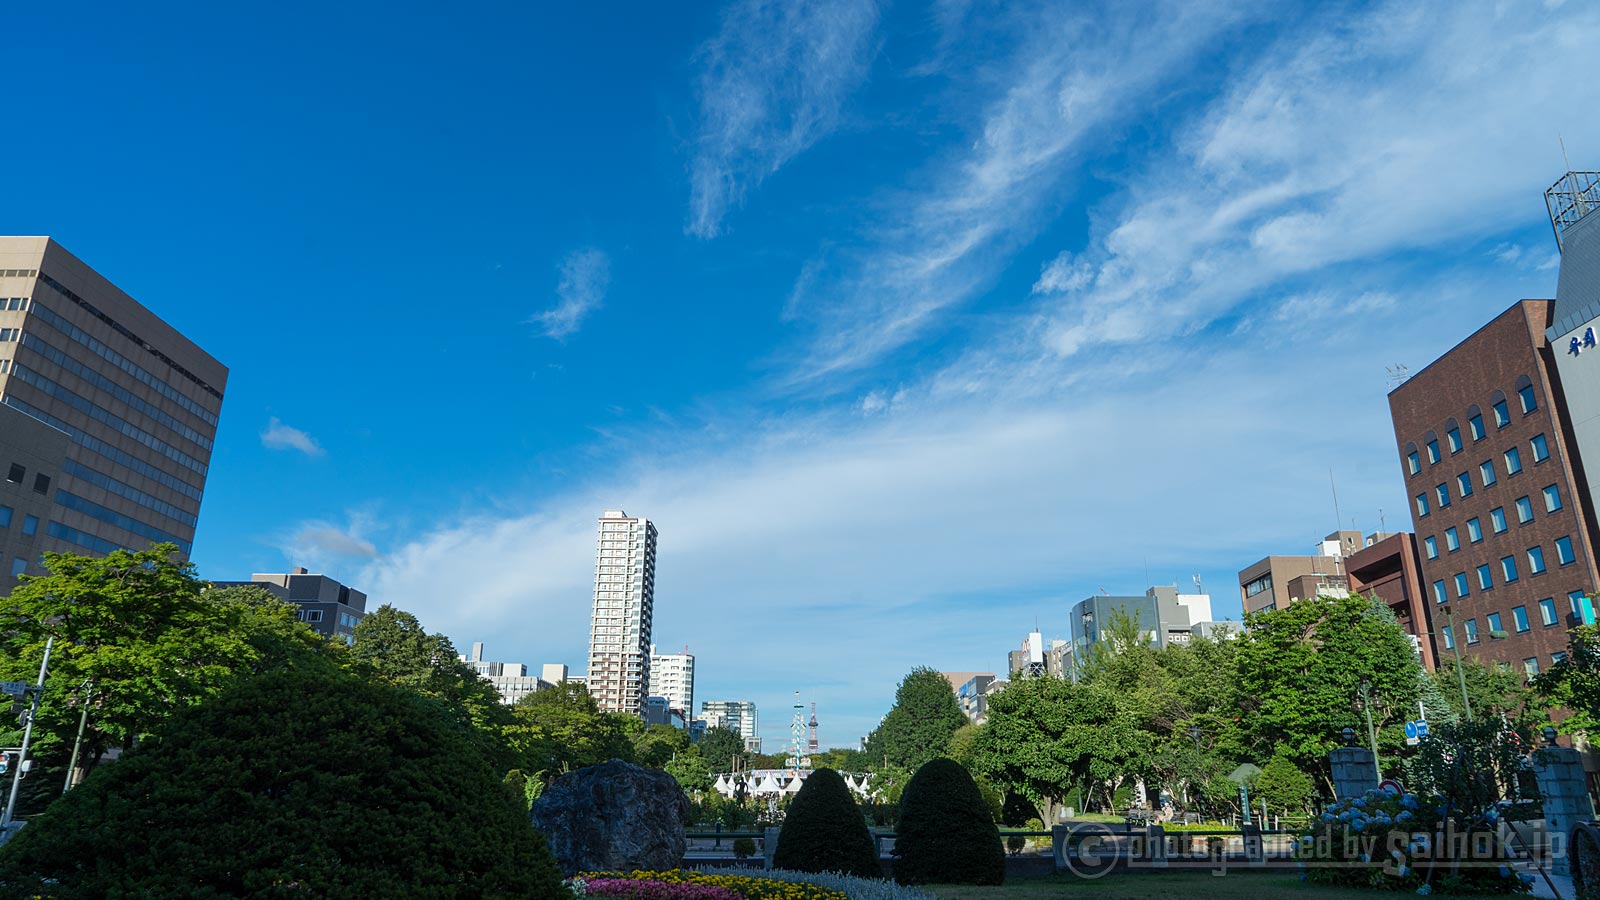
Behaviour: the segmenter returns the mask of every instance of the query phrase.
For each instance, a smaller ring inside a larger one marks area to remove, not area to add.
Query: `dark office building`
[[[298,617],[320,633],[352,642],[354,626],[364,617],[367,598],[363,592],[352,589],[327,576],[309,573],[305,568],[297,567],[292,572],[281,574],[253,573],[250,581],[212,582],[217,587],[245,586],[263,588],[280,599],[298,606]]]

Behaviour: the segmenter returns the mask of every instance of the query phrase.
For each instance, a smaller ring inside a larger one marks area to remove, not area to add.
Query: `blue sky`
[[[232,367],[194,558],[207,578],[304,565],[342,579],[496,658],[583,668],[596,514],[611,506],[654,518],[661,532],[655,639],[697,653],[701,699],[756,699],[770,746],[782,742],[794,690],[818,704],[824,743],[846,745],[873,727],[909,667],[994,671],[1034,623],[1058,636],[1071,601],[1202,577],[1220,616],[1238,616],[1235,571],[1268,553],[1302,553],[1334,526],[1331,469],[1345,527],[1409,526],[1385,397],[1388,365],[1422,366],[1519,298],[1553,294],[1556,255],[1540,192],[1562,173],[1561,138],[1578,169],[1600,166],[1600,64],[1584,46],[1600,14],[1586,3],[1276,4],[1165,2],[1095,4],[737,0],[733,3],[530,9],[523,5],[324,4],[256,10],[208,5],[39,4],[7,12],[13,136],[0,151],[9,178],[0,231],[52,235]]]

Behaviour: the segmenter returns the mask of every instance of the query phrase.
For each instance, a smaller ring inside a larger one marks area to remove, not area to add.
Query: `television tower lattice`
[[[811,703],[811,714],[808,725],[808,752],[813,754],[818,753],[820,749],[818,737],[818,722],[816,716],[816,702]]]
[[[812,766],[812,760],[803,753],[806,737],[807,728],[803,714],[804,708],[800,700],[800,693],[795,691],[796,701],[793,706],[794,710],[791,727],[791,752],[785,764],[797,773],[804,771],[808,773]]]

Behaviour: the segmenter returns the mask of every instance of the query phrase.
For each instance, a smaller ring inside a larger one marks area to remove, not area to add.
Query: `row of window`
[[[83,365],[38,337],[37,333],[29,333],[22,343],[26,347],[117,399],[206,450],[212,449],[212,442],[199,432],[139,397],[97,372]]]
[[[1592,600],[1581,591],[1574,591],[1567,594],[1573,619],[1583,624],[1594,624],[1595,618]],[[1558,621],[1556,603],[1553,597],[1540,600],[1537,605],[1542,625],[1548,628],[1556,625]],[[1486,630],[1490,638],[1495,639],[1506,637],[1501,614],[1497,612],[1485,615]],[[1532,630],[1526,606],[1516,606],[1512,611],[1515,633],[1521,634]],[[1466,619],[1461,623],[1467,645],[1476,644],[1482,639],[1476,617]],[[1455,639],[1450,626],[1444,626],[1441,632],[1446,650],[1455,648]]]
[[[1541,433],[1533,437],[1529,442],[1533,462],[1537,464],[1546,461],[1550,456],[1548,441],[1545,435]],[[1519,447],[1510,447],[1502,455],[1507,476],[1519,474],[1524,468]],[[1491,458],[1478,465],[1479,480],[1483,488],[1497,483],[1495,462]],[[1473,494],[1473,485],[1470,471],[1465,471],[1456,476],[1458,491],[1462,498]],[[1439,492],[1441,506],[1449,506],[1448,483],[1447,483],[1435,489]],[[1414,453],[1408,457],[1408,463],[1414,463]],[[1418,470],[1413,467],[1413,475]]]
[[[98,421],[158,452],[177,463],[203,476],[207,474],[207,466],[199,460],[37,372],[19,363],[15,365],[13,375],[20,381],[31,385]]]
[[[95,307],[74,292],[45,274],[40,274],[40,281],[105,323],[138,346],[142,347],[180,374],[219,400],[223,399],[223,394],[175,361]]]
[[[0,311],[11,310],[16,310],[27,311],[29,304],[29,298],[21,297],[12,297],[6,298],[0,297]]]
[[[25,515],[21,528],[24,535],[32,535],[36,534],[39,520],[36,516]],[[14,510],[10,507],[0,505],[0,527],[10,528],[14,519]]]
[[[0,277],[33,277],[37,274],[37,270],[31,269],[4,269],[0,271]]]
[[[1547,563],[1542,546],[1527,548],[1525,554],[1529,576],[1543,575],[1547,570]],[[1556,556],[1559,567],[1569,565],[1577,561],[1570,536],[1563,536],[1555,541]],[[1501,558],[1499,567],[1503,584],[1513,584],[1521,578],[1515,555]],[[1491,590],[1495,585],[1492,564],[1482,564],[1475,569],[1479,591]],[[1460,572],[1452,576],[1457,598],[1470,596],[1470,581],[1466,572]],[[1433,593],[1437,603],[1448,602],[1445,580],[1438,580],[1433,583]]]
[[[172,488],[199,503],[201,497],[201,490],[154,466],[86,433],[81,429],[11,395],[0,396],[0,402],[12,407],[61,430],[81,446],[111,461]]]
[[[1528,495],[1515,500],[1513,505],[1520,525],[1530,524],[1534,519],[1533,504]],[[1547,514],[1553,514],[1563,508],[1559,490],[1554,484],[1543,489],[1542,495]],[[1505,533],[1508,527],[1504,506],[1490,509],[1491,526],[1495,534]],[[1465,522],[1470,543],[1477,543],[1484,538],[1480,518],[1475,516]],[[1459,531],[1453,526],[1443,532],[1446,552],[1454,552],[1460,548]],[[1431,560],[1439,556],[1438,542],[1435,536],[1424,537],[1424,548],[1426,557]]]
[[[0,328],[0,342],[15,342],[19,340],[23,330],[19,328]]]
[[[26,466],[12,462],[9,466],[5,481],[13,484],[22,485],[26,478]],[[50,476],[36,472],[33,487],[34,492],[43,495],[48,495],[51,482]]]
[[[191,551],[191,543],[153,526],[117,512],[102,505],[63,490],[57,490],[54,501],[59,505],[85,514],[156,542],[168,542],[176,544],[185,555]]]
[[[211,426],[217,425],[217,417],[198,403],[105,344],[42,305],[34,304],[34,316],[50,325],[66,337],[76,342],[118,368],[194,414]]]
[[[51,520],[47,525],[47,534],[54,537],[82,546],[102,555],[107,555],[118,550],[128,549],[114,543]]]
[[[1538,406],[1534,388],[1528,376],[1521,376],[1517,395],[1522,414],[1527,415],[1537,410]],[[1494,391],[1491,407],[1497,429],[1506,427],[1512,422],[1507,399],[1501,391]],[[1478,406],[1474,405],[1468,410],[1468,428],[1473,442],[1482,441],[1487,435],[1483,416]],[[1461,430],[1454,418],[1447,420],[1445,438],[1450,454],[1460,453],[1464,448]],[[1439,441],[1434,432],[1429,432],[1424,438],[1424,448],[1430,465],[1439,463],[1442,459]],[[1406,455],[1410,474],[1415,475],[1421,472],[1417,444],[1407,444]]]
[[[68,474],[143,506],[192,528],[196,527],[198,519],[195,515],[74,460],[69,459],[64,462],[64,471]]]

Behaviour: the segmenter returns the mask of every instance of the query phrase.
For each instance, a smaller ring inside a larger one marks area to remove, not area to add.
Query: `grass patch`
[[[1009,878],[1004,886],[930,885],[924,888],[941,900],[1039,900],[1078,897],[1112,900],[1191,900],[1204,896],[1267,900],[1284,897],[1306,900],[1368,900],[1385,897],[1415,896],[1409,892],[1402,893],[1323,886],[1301,882],[1298,875],[1237,873],[1219,877],[1208,872],[1199,873],[1115,874],[1092,880],[1066,875]]]

